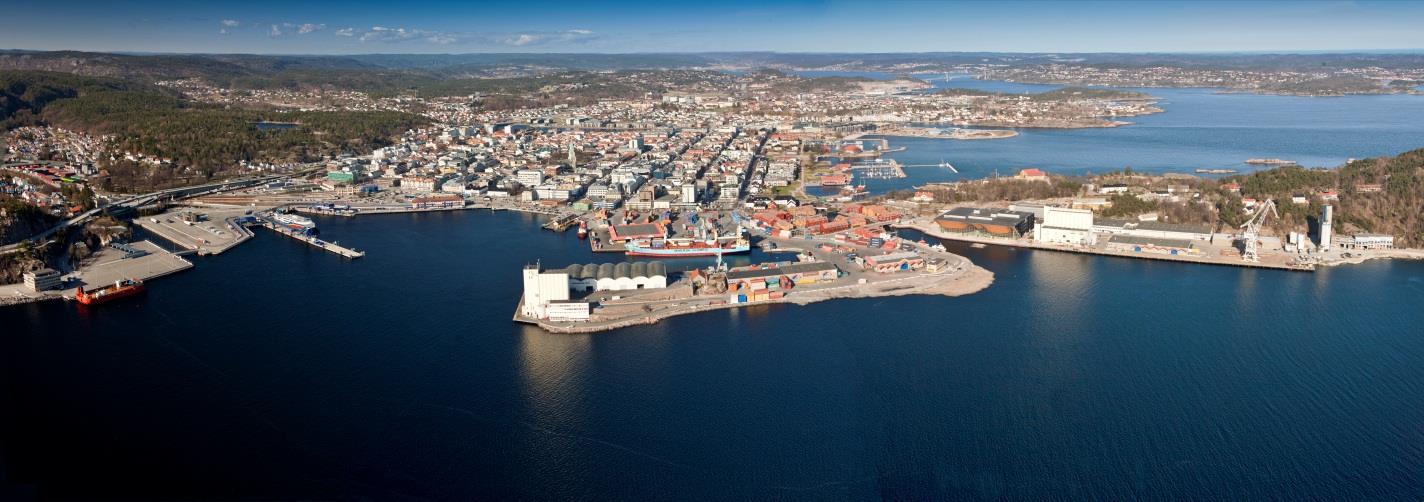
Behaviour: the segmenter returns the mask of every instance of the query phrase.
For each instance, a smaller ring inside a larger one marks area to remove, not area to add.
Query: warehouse
[[[1032,229],[1035,218],[1034,213],[995,209],[964,207],[957,207],[942,214],[935,220],[942,230],[951,232],[983,234],[998,237],[1020,237]]]
[[[1198,255],[1200,250],[1195,247],[1193,241],[1185,239],[1166,239],[1121,235],[1112,235],[1107,244],[1107,249],[1112,251],[1177,255]]]
[[[614,291],[665,288],[668,284],[666,266],[660,262],[625,262],[619,263],[572,265],[561,269],[543,270],[538,264],[526,266],[523,273],[524,292],[520,309],[520,315],[531,318],[558,320],[587,320],[590,307],[588,303],[571,299],[571,293],[586,293],[596,291]]]
[[[612,291],[663,288],[667,287],[667,275],[665,263],[660,262],[624,262],[618,263],[571,265],[561,271],[568,276],[569,289],[575,292]]]
[[[1195,224],[1179,224],[1151,221],[1141,221],[1117,219],[1106,219],[1097,221],[1093,225],[1093,230],[1100,233],[1116,235],[1162,239],[1177,239],[1206,241],[1211,239],[1212,232],[1210,226]]]
[[[864,264],[865,268],[881,273],[888,273],[900,271],[919,270],[925,266],[925,259],[915,252],[895,252],[882,255],[864,257]]]
[[[734,291],[764,287],[767,282],[773,278],[780,282],[782,277],[794,284],[806,284],[834,280],[839,276],[837,267],[833,263],[825,262],[801,262],[788,264],[779,264],[772,266],[757,265],[733,270],[727,273],[727,279],[729,291]]]
[[[1361,233],[1353,235],[1351,239],[1345,239],[1341,244],[1348,249],[1394,249],[1394,236],[1385,234],[1377,234]]]

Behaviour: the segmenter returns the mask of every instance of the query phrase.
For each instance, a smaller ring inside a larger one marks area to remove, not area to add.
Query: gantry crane
[[[1268,214],[1279,218],[1275,208],[1274,200],[1267,200],[1258,206],[1249,220],[1240,227],[1246,230],[1243,234],[1244,245],[1242,257],[1244,261],[1259,262],[1258,247],[1259,232]]]

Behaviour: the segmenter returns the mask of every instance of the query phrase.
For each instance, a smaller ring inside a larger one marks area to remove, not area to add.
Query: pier
[[[901,165],[893,159],[879,159],[869,162],[863,162],[852,165],[850,171],[859,178],[864,179],[895,179],[907,177]]]
[[[301,234],[277,224],[265,218],[258,218],[257,224],[275,232],[306,243],[314,247],[328,251],[349,259],[354,259],[363,257],[366,253],[341,246],[333,242],[326,242],[314,236]]]

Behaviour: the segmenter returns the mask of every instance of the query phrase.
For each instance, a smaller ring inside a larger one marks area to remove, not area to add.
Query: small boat
[[[969,247],[977,249],[982,249],[987,247],[987,245],[982,243],[974,243]]]
[[[587,221],[580,221],[577,232],[578,239],[587,239],[588,235]]]

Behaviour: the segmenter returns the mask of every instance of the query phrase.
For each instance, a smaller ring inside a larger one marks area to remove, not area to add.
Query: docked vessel
[[[303,232],[315,233],[316,225],[314,221],[309,218],[300,215],[288,213],[279,213],[273,215],[272,219],[277,223],[290,229]]]
[[[124,279],[117,282],[113,285],[106,286],[87,293],[83,287],[77,288],[75,299],[84,305],[96,305],[141,293],[146,290],[143,281],[135,279]]]
[[[750,252],[750,245],[748,239],[740,237],[725,237],[707,240],[700,240],[689,238],[645,239],[630,241],[625,246],[625,255],[672,258],[710,256],[745,253]]]
[[[579,239],[587,239],[588,235],[587,221],[580,221],[578,226],[577,235]]]

